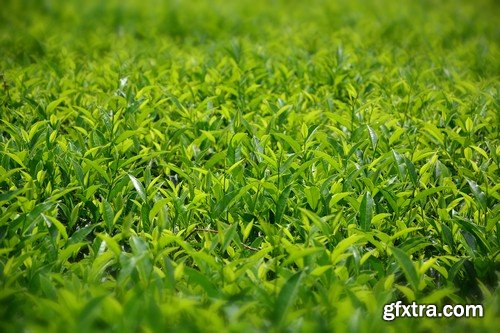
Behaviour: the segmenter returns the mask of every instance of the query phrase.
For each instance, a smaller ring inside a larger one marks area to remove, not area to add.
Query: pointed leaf
[[[104,199],[103,203],[102,201],[103,211],[103,218],[105,223],[109,230],[111,230],[112,226],[113,226],[114,214],[113,210],[111,206],[108,201]]]
[[[136,178],[130,174],[128,174],[128,175],[141,199],[145,202],[147,201],[147,196],[144,188],[141,182]]]
[[[185,274],[188,276],[190,281],[192,281],[202,287],[209,297],[213,297],[214,298],[218,296],[218,292],[216,288],[213,284],[208,278],[198,271],[189,267],[185,267],[184,270]]]
[[[49,103],[46,108],[46,113],[49,114],[60,104],[64,101],[64,97],[63,97]]]
[[[281,221],[284,213],[287,206],[287,202],[291,191],[292,185],[290,184],[284,189],[280,195],[277,203],[276,208],[275,222],[279,224]]]
[[[418,290],[419,281],[419,277],[416,269],[413,263],[410,258],[405,252],[400,249],[395,247],[391,247],[391,251],[402,269],[405,275],[407,280],[413,288],[414,291]]]
[[[374,202],[370,192],[368,190],[363,197],[361,202],[360,209],[360,226],[362,230],[367,231],[370,229],[372,219],[373,215],[373,210]]]
[[[487,201],[486,197],[484,193],[480,188],[476,182],[472,180],[467,180],[468,183],[474,196],[484,210],[488,209],[487,208]]]
[[[291,276],[283,286],[281,289],[276,302],[275,311],[276,320],[279,324],[283,321],[284,317],[288,310],[293,304],[297,296],[299,289],[303,274],[302,272],[298,272]]]
[[[373,150],[375,150],[377,146],[378,138],[378,137],[376,133],[371,127],[367,125],[367,127],[368,131],[372,146]]]
[[[281,139],[287,143],[293,149],[294,153],[298,153],[301,151],[301,147],[300,144],[291,137],[288,135],[281,133],[273,133],[273,137],[274,136],[280,139]]]
[[[111,184],[111,180],[109,176],[106,172],[97,162],[84,158],[84,161],[97,171],[107,182],[109,184]]]

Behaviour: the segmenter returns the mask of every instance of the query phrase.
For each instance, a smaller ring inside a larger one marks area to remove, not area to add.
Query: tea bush
[[[493,331],[499,323],[500,299],[498,289],[500,228],[499,61],[498,4],[494,1],[251,1],[100,1],[4,1],[0,15],[0,330],[6,332],[195,332],[418,332]],[[383,305],[398,300],[423,304],[484,304],[484,318],[399,318],[387,323],[382,319]]]

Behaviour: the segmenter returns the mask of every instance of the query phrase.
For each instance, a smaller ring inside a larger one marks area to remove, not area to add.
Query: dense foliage
[[[236,332],[364,332],[492,330],[499,324],[500,161],[498,96],[500,67],[498,5],[495,1],[158,1],[42,1],[3,1],[0,14],[0,331],[53,332],[231,331]],[[383,304],[398,300],[441,304],[484,304],[485,318],[381,320]]]

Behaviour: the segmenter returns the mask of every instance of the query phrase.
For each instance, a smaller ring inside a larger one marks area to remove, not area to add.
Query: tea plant
[[[500,299],[498,289],[500,241],[499,55],[498,5],[493,1],[466,2],[400,1],[176,1],[17,1],[4,1],[0,17],[0,330],[6,332],[149,332],[160,331],[301,332],[492,331],[499,323]],[[400,318],[388,323],[382,320],[383,305],[398,300],[428,304],[484,304],[484,318]]]

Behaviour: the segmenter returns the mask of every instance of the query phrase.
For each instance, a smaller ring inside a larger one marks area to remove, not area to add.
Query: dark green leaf
[[[288,279],[281,289],[278,295],[275,308],[275,317],[277,323],[282,323],[286,314],[291,306],[293,305],[298,294],[300,288],[300,284],[303,276],[303,272],[297,272]]]
[[[418,290],[419,283],[419,279],[416,268],[408,255],[403,251],[395,247],[391,247],[391,251],[402,269],[408,281],[412,287],[414,291]]]
[[[372,219],[373,215],[374,202],[370,192],[368,190],[363,197],[360,206],[360,226],[362,230],[367,231],[370,229]]]

